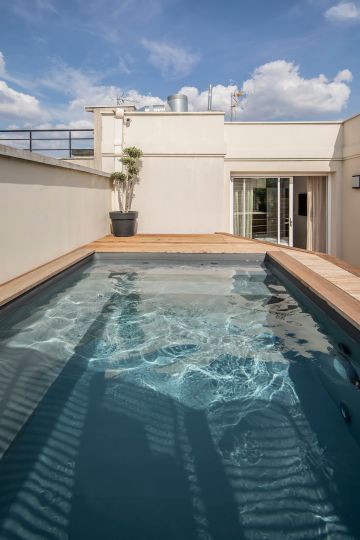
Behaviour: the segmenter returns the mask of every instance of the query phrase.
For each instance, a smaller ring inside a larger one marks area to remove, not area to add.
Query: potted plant
[[[123,172],[116,171],[110,175],[117,192],[118,197],[119,211],[113,211],[109,213],[112,223],[112,227],[114,235],[119,237],[126,236],[132,236],[136,234],[138,212],[130,210],[134,196],[134,192],[135,184],[139,181],[138,176],[140,168],[139,161],[143,151],[136,147],[128,147],[123,150],[122,156],[120,160],[123,165]]]

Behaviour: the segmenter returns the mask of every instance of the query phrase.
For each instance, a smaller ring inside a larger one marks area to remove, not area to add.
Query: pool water
[[[359,359],[356,343],[351,352],[338,345],[338,336],[330,336],[314,314],[309,313],[264,265],[249,261],[222,264],[198,263],[191,264],[96,261],[76,270],[2,318],[0,334],[0,451],[3,444],[3,456],[0,462],[0,538],[6,540],[29,539],[179,540],[360,539]],[[347,410],[348,418],[342,417],[340,404]]]

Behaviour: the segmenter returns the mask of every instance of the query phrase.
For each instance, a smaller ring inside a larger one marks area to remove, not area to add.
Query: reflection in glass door
[[[245,237],[290,245],[292,245],[292,178],[237,178],[233,179],[234,188],[233,197],[233,205],[234,233]]]

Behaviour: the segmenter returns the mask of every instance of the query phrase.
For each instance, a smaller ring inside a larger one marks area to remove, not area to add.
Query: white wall
[[[177,157],[170,158],[144,157],[141,175],[141,182],[136,188],[133,208],[139,211],[138,233],[211,233],[224,230],[226,226],[225,205],[225,189],[223,175],[223,160],[218,158],[190,158]]]
[[[112,108],[104,108],[100,110],[101,118],[101,141],[97,141],[97,133],[95,133],[96,146],[101,148],[102,169],[109,172],[122,169],[118,158],[121,154],[120,136],[123,138],[122,147],[139,146],[144,154],[141,160],[140,184],[136,186],[135,197],[132,209],[139,211],[138,233],[212,233],[227,227],[226,207],[226,190],[223,173],[223,160],[225,152],[224,135],[224,114],[215,112],[187,113],[150,113],[128,112],[127,117],[130,121],[128,125],[119,118],[115,118]],[[117,210],[117,199],[113,196],[113,207]]]
[[[100,237],[110,233],[109,213],[111,201],[111,191],[108,175],[100,172],[42,156],[39,156],[0,145],[0,283],[13,278]]]
[[[344,156],[342,177],[341,184],[341,207],[340,211],[342,224],[341,231],[340,251],[339,256],[352,264],[360,266],[360,241],[359,237],[360,225],[360,189],[352,189],[352,175],[360,174],[360,115],[359,115],[344,122]]]
[[[140,145],[145,155],[219,155],[223,157],[225,153],[224,132],[224,114],[214,112],[192,113],[135,113],[126,115],[130,120],[130,125],[124,128],[124,146]]]
[[[253,123],[249,122],[241,123],[235,122],[233,123],[225,123],[224,135],[227,148],[226,158],[248,162],[253,160],[273,160],[296,161],[294,169],[298,169],[302,161],[338,159],[342,159],[342,122],[275,122]]]
[[[307,239],[307,217],[299,215],[299,193],[307,193],[307,177],[295,177],[293,180],[293,195],[294,199],[293,218],[293,234],[294,246],[301,248],[306,249]]]
[[[215,113],[179,114],[129,113],[130,125],[124,128],[124,146],[139,146],[143,153],[140,185],[136,189],[136,197],[133,205],[134,209],[139,210],[139,232],[154,233],[211,233],[224,229],[226,222],[224,214],[225,210],[225,194],[223,172],[223,158],[225,151],[223,131],[224,127],[223,114]]]
[[[158,232],[198,232],[231,231],[231,176],[271,175],[302,176],[318,175],[329,177],[332,201],[330,210],[330,253],[355,264],[360,264],[359,246],[354,231],[359,230],[360,220],[359,202],[360,191],[351,190],[351,175],[360,172],[360,116],[344,122],[244,122],[224,123],[224,114],[215,112],[189,113],[148,113],[127,111],[128,126],[122,124],[122,120],[115,118],[113,108],[89,108],[94,112],[95,146],[94,164],[103,170],[110,172],[121,167],[118,158],[121,153],[121,137],[125,146],[138,145],[143,151],[141,182],[137,189],[133,208],[139,211],[139,232],[151,233]]]
[[[340,257],[342,240],[342,177],[343,157],[342,159],[344,130],[342,122],[292,122],[237,123],[225,123],[224,136],[227,148],[224,167],[224,178],[228,180],[232,176],[276,176],[280,175],[289,176],[305,176],[316,175],[329,177],[332,191],[331,224],[329,252]],[[227,214],[231,216],[230,205],[232,184],[228,183],[228,199],[229,203]],[[231,217],[230,216],[228,226],[231,231]]]

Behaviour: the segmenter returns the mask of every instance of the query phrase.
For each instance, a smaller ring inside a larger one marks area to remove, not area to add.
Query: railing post
[[[69,130],[69,158],[71,158],[72,152],[72,143],[71,134],[71,130]]]
[[[29,134],[29,151],[32,152],[32,132],[30,129]]]

